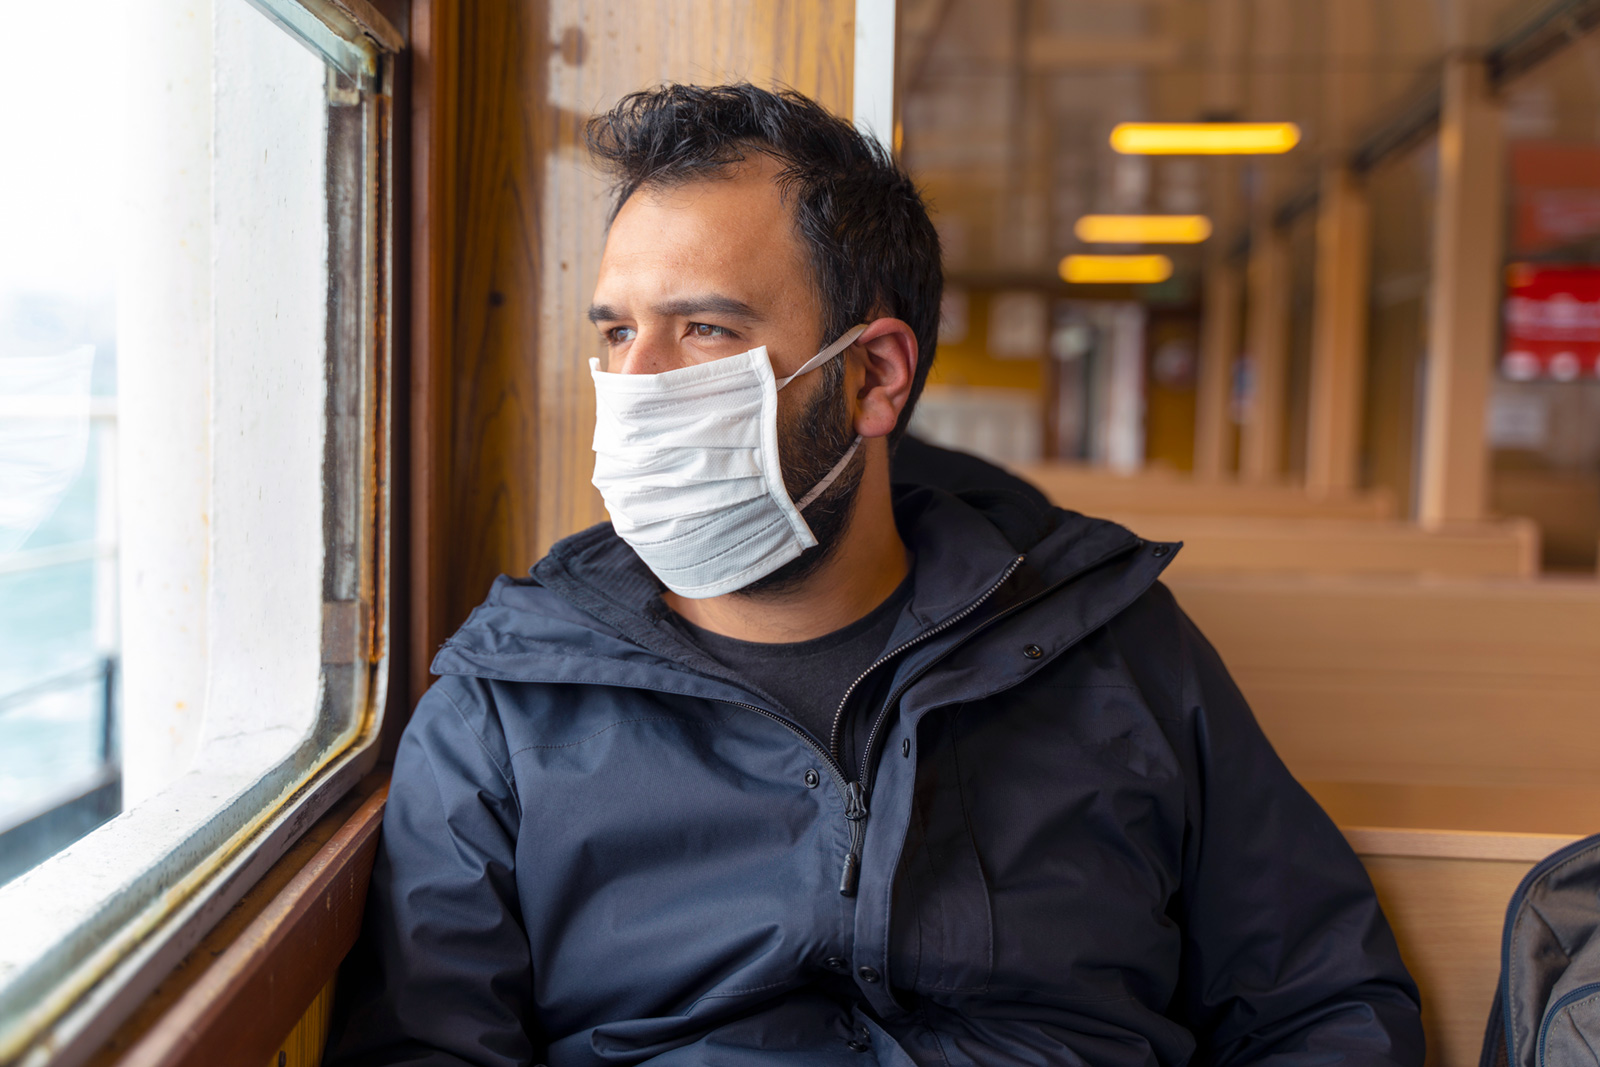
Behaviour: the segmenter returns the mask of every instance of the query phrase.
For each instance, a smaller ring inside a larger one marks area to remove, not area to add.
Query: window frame
[[[328,306],[323,458],[324,487],[320,689],[318,724],[294,750],[221,805],[139,877],[81,901],[81,919],[54,933],[47,950],[7,973],[0,959],[0,1062],[79,1064],[89,1056],[269,868],[377,762],[389,672],[390,480],[392,447],[395,202],[395,69],[404,38],[365,0],[246,0],[342,76],[329,78],[327,189],[334,190],[335,166],[358,177],[355,196],[328,199]],[[336,735],[327,738],[330,667],[353,680]],[[92,832],[89,837],[119,833],[118,819]]]

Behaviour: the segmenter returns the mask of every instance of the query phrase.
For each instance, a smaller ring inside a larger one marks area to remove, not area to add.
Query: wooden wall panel
[[[496,574],[522,574],[559,538],[605,517],[591,484],[593,404],[586,359],[600,351],[593,329],[584,321],[604,240],[607,190],[582,147],[583,123],[630,91],[668,80],[710,84],[737,79],[793,86],[847,117],[852,93],[854,0],[668,0],[655,4],[553,0],[508,4],[465,4],[457,0],[413,0],[411,37],[414,45],[412,326],[413,330],[411,534],[413,608],[410,683],[413,700],[427,687],[431,654],[482,598]]]

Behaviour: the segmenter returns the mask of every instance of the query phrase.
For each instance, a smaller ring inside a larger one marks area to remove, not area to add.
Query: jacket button
[[[863,966],[858,969],[858,974],[862,981],[869,983],[874,983],[878,982],[880,977],[878,972],[873,968],[869,966]]]
[[[847,1047],[853,1051],[860,1053],[870,1050],[870,1045],[857,1040],[852,1040],[847,1043]]]
[[[1158,545],[1153,548],[1152,553],[1153,556],[1159,558],[1163,557],[1169,553],[1169,547],[1165,545]]]
[[[903,757],[909,758],[911,751],[911,742],[909,738],[903,739],[901,748]]]
[[[1044,653],[1041,647],[1036,644],[1028,644],[1022,650],[1023,654],[1028,658],[1033,659],[1038,659],[1042,657]]]
[[[819,774],[813,769],[807,769],[804,774],[804,783],[809,788],[817,788],[820,782]]]
[[[848,963],[843,957],[837,956],[830,956],[823,961],[825,966],[830,969],[837,971],[844,971],[848,970]]]

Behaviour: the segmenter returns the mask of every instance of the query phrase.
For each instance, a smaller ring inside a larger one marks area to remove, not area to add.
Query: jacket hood
[[[749,686],[680,636],[661,597],[664,586],[607,522],[562,539],[526,578],[497,578],[487,599],[443,646],[432,664],[433,673],[512,681],[564,682],[635,686],[725,700]],[[953,494],[923,486],[894,487],[896,523],[914,558],[912,595],[891,644],[919,630],[939,626],[985,597],[985,618],[1050,591],[1053,611],[1059,597],[1088,597],[1097,602],[1068,609],[1069,617],[1113,615],[1150,586],[1170,559],[1175,545],[1159,546],[1156,552],[1135,552],[1146,543],[1121,526],[1049,506],[1035,495],[1001,487]],[[1132,561],[1090,582],[1077,580],[1128,556]]]

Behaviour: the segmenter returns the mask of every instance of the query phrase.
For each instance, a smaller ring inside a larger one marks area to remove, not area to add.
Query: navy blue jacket
[[[913,591],[882,662],[862,677],[832,738],[811,737],[787,720],[778,703],[685,643],[665,620],[657,581],[606,525],[563,540],[526,580],[502,579],[433,663],[440,678],[419,705],[398,754],[361,944],[348,967],[332,1063],[452,1065],[855,1065],[1422,1064],[1418,998],[1363,869],[1334,826],[1283,768],[1213,650],[1156,579],[1176,547],[1145,542],[1119,526],[1007,497],[982,510],[941,490],[898,490],[897,521],[915,557]]]

